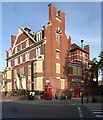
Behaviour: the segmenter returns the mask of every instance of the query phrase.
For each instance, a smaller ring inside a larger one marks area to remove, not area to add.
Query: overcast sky
[[[90,45],[91,53],[90,52],[91,59],[98,56],[101,50],[101,3],[99,2],[51,2],[56,6],[57,10],[61,10],[65,13],[66,21],[66,32],[69,37],[70,35],[72,39],[72,43],[75,43],[79,45],[80,46],[81,45],[80,40],[83,39],[84,39],[84,45]],[[17,35],[19,27],[23,26],[27,26],[31,27],[32,31],[35,32],[41,29],[42,29],[43,26],[47,24],[48,20],[48,6],[49,2],[35,2],[31,3],[21,2],[23,3],[15,2],[6,2],[2,3],[2,65],[0,66],[0,70],[3,70],[5,67],[6,60],[5,62],[6,57],[5,53],[10,47],[10,39],[11,35]]]

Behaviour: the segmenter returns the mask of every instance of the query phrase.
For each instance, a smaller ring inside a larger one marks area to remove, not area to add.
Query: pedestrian
[[[57,99],[57,95],[55,91],[55,99]]]
[[[65,98],[64,92],[62,92],[61,96],[61,100],[64,100]]]
[[[30,99],[30,91],[27,92],[28,98],[29,101]]]
[[[89,101],[88,96],[87,98],[87,104]]]
[[[34,98],[35,92],[33,90],[32,95],[32,100],[34,100]]]
[[[32,92],[30,90],[29,95],[29,100],[33,99],[32,98]]]

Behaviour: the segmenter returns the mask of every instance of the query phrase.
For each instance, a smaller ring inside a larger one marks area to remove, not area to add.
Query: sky
[[[72,39],[72,43],[76,43],[77,45],[81,46],[81,39],[84,39],[84,45],[90,45],[90,57],[91,59],[95,57],[98,58],[99,55],[101,50],[101,3],[99,2],[52,2],[54,6],[55,5],[57,9],[58,10],[56,11],[61,10],[65,13],[66,27],[66,32],[69,37],[70,35]],[[33,30],[31,31],[35,32],[43,28],[44,25],[46,25],[49,19],[48,8],[48,4],[51,2],[3,2],[2,5],[2,10],[0,6],[0,8],[2,11],[2,48],[0,48],[2,52],[2,57],[0,57],[2,65],[0,65],[0,70],[3,70],[6,66],[6,49],[7,51],[10,47],[11,35],[17,35],[19,27],[23,26],[24,27],[28,26]]]

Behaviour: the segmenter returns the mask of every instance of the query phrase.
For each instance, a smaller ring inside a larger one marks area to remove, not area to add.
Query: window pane
[[[60,42],[60,34],[58,33],[56,33],[56,42]]]
[[[30,56],[29,52],[25,54],[25,60],[28,61]]]
[[[56,73],[60,74],[60,64],[58,63],[56,63]]]
[[[32,75],[31,74],[31,65],[28,65],[28,76]]]
[[[8,61],[8,67],[11,67],[11,61]]]
[[[42,46],[40,46],[36,48],[36,56],[40,56],[42,53]]]
[[[15,78],[17,74],[17,70],[14,70],[13,72],[14,78]]]
[[[20,63],[22,63],[22,54],[20,57]]]
[[[73,75],[77,75],[77,67],[75,66],[73,66]]]
[[[56,58],[60,58],[60,51],[57,51],[56,49]]]
[[[36,63],[34,63],[34,73],[36,73]]]
[[[20,75],[24,75],[24,67],[23,67],[21,68],[20,69]]]
[[[29,40],[27,40],[26,43],[26,47],[30,46],[29,45]]]

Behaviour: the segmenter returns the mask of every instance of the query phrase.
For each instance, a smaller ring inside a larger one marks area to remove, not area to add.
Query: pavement
[[[59,99],[45,100],[44,99],[36,100],[38,99],[30,100],[24,100],[10,99],[1,99],[2,102],[13,102],[23,104],[28,104],[43,105],[81,105],[81,98],[73,98],[64,100]],[[85,97],[83,100],[83,106],[100,106],[101,108],[102,104],[103,103],[93,103],[89,101],[87,104],[87,100]]]

